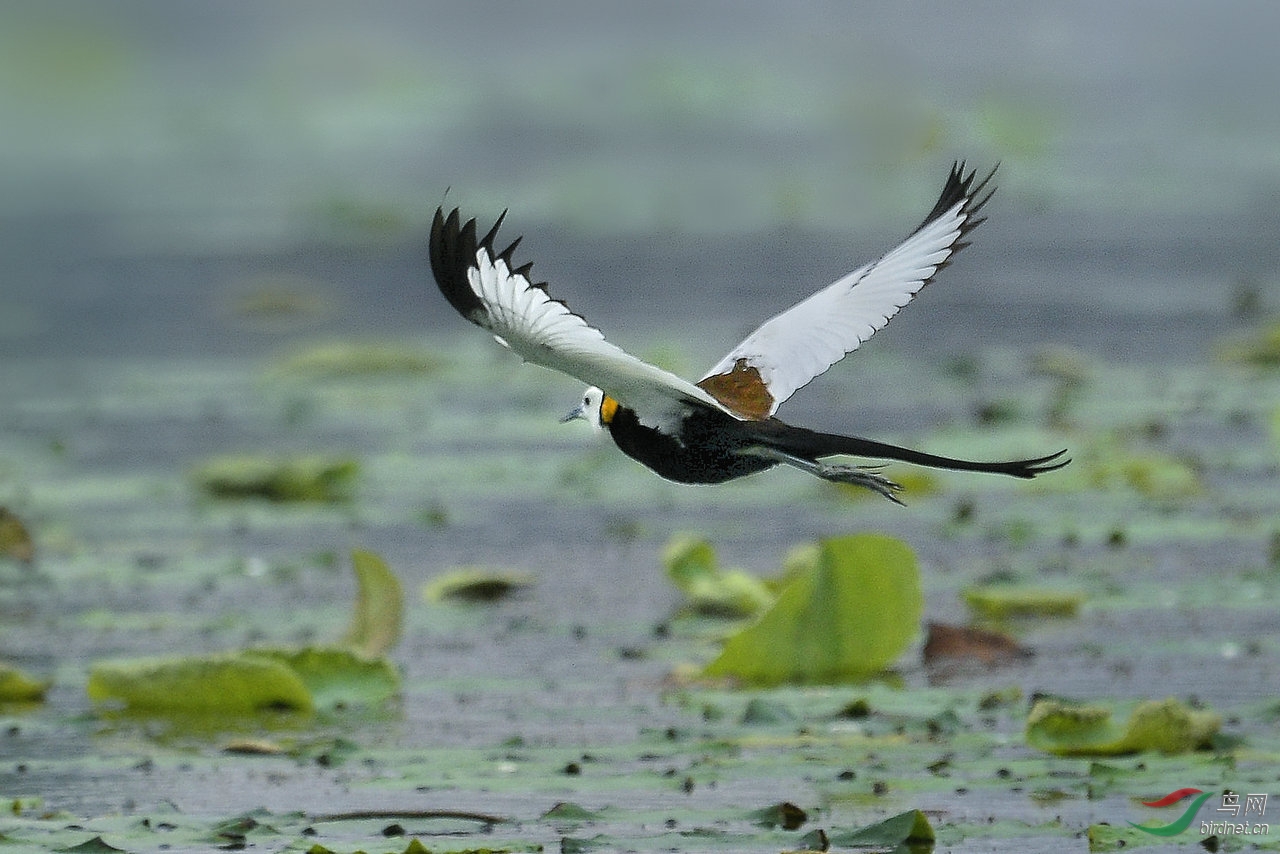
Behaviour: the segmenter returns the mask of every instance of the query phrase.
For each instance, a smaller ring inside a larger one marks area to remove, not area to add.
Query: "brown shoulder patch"
[[[696,384],[706,391],[724,406],[736,414],[751,420],[762,420],[769,417],[773,408],[774,400],[756,367],[748,365],[745,358],[739,358],[729,372],[706,377]]]

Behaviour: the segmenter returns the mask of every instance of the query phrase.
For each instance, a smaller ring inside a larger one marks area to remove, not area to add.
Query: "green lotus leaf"
[[[756,622],[730,637],[720,655],[705,668],[704,676],[734,678],[751,684],[772,685],[784,683],[832,683],[862,679],[882,671],[901,654],[918,631],[923,605],[918,566],[911,549],[898,539],[876,534],[863,534],[821,541],[820,558],[811,570],[799,572],[774,603]]]

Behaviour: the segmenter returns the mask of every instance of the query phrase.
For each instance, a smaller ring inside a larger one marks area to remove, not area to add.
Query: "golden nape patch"
[[[615,415],[619,405],[617,400],[605,395],[601,401],[599,414],[601,424],[610,424]]]
[[[707,377],[696,383],[728,409],[745,419],[760,420],[770,417],[774,401],[757,368],[747,364],[745,358],[739,358],[729,372]]]

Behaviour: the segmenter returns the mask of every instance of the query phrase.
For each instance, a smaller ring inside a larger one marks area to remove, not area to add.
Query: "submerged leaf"
[[[535,579],[531,574],[508,570],[500,570],[472,567],[465,567],[447,572],[433,579],[423,587],[423,597],[429,602],[440,602],[448,600],[476,603],[496,601],[532,585]]]
[[[704,616],[735,618],[751,616],[759,613],[773,602],[774,597],[764,582],[744,571],[735,569],[720,570],[713,546],[703,539],[679,535],[671,540],[664,551],[663,561],[669,578],[687,597],[689,610]]]
[[[277,502],[341,502],[350,499],[358,467],[357,462],[351,458],[314,456],[278,459],[270,457],[245,455],[215,458],[206,462],[196,470],[194,477],[200,490],[215,498],[261,498]]]
[[[367,551],[357,550],[352,552],[352,564],[357,583],[357,594],[351,622],[342,642],[352,647],[361,656],[371,659],[383,655],[397,644],[401,636],[404,604],[403,592],[398,578],[379,556]]]
[[[34,679],[20,669],[4,663],[0,663],[0,702],[38,702],[42,700],[49,686],[49,682],[44,682]]]
[[[901,654],[917,631],[923,606],[918,566],[909,547],[893,538],[874,533],[823,540],[817,566],[798,575],[758,621],[729,638],[721,654],[704,669],[705,676],[737,678],[754,684],[805,683],[829,683],[864,678],[884,669]]]
[[[919,809],[913,809],[868,826],[845,831],[834,831],[829,834],[830,844],[839,847],[868,848],[895,848],[900,845],[917,844],[931,845],[936,839],[934,831],[926,816]]]
[[[1028,745],[1058,755],[1114,755],[1153,751],[1169,754],[1188,752],[1207,745],[1220,726],[1222,718],[1214,712],[1194,710],[1172,697],[1161,701],[1148,701],[1140,704],[1133,712],[1125,726],[1113,722],[1111,709],[1100,705],[1074,704],[1052,699],[1043,699],[1036,703],[1028,717],[1026,730]]]
[[[244,654],[107,662],[96,664],[90,674],[87,686],[88,696],[97,703],[117,703],[132,711],[190,713],[245,714],[284,709],[310,711],[313,707],[312,695],[296,671],[286,664],[261,655]]]

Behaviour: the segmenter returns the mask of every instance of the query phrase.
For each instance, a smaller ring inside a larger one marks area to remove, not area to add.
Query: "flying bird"
[[[519,238],[500,251],[494,245],[506,211],[482,237],[473,218],[463,223],[458,210],[436,212],[429,237],[430,264],[440,290],[457,311],[527,361],[560,371],[589,384],[579,403],[563,420],[583,419],[608,433],[623,452],[667,479],[681,483],[716,484],[786,464],[826,480],[866,487],[897,503],[900,486],[879,473],[879,467],[830,462],[829,457],[848,456],[901,461],[924,466],[1031,478],[1067,465],[1066,450],[1040,457],[1001,462],[971,461],[940,456],[863,438],[816,431],[784,423],[773,415],[793,393],[849,354],[880,329],[968,245],[967,237],[986,217],[978,216],[995,191],[987,188],[996,169],[979,181],[958,161],[952,168],[936,204],[920,225],[900,244],[880,258],[853,271],[760,325],[695,383],[639,359],[605,340],[602,333],[531,279],[531,262],[516,266],[513,258]]]

